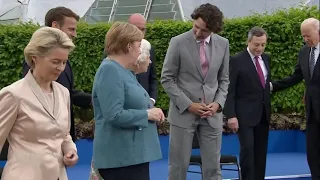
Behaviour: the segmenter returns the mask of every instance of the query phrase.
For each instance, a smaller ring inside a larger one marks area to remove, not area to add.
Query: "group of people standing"
[[[159,148],[157,152],[147,150],[152,143],[159,147],[159,141],[153,141],[157,136],[156,124],[149,121],[164,121],[164,115],[161,109],[155,107],[158,85],[155,69],[155,52],[150,43],[143,38],[146,31],[146,22],[142,14],[134,14],[129,18],[130,23],[114,23],[106,36],[105,51],[106,57],[100,66],[107,64],[108,71],[97,72],[93,91],[93,95],[75,89],[73,72],[69,59],[69,54],[75,47],[72,41],[77,37],[77,24],[80,18],[71,9],[63,7],[57,7],[49,10],[45,17],[45,27],[41,27],[34,33],[24,51],[24,55],[22,79],[0,90],[0,151],[7,152],[7,161],[1,177],[2,180],[10,179],[51,180],[68,180],[65,167],[76,165],[78,160],[77,149],[75,145],[76,139],[72,104],[84,108],[94,107],[96,120],[98,124],[101,116],[108,110],[105,106],[112,108],[113,115],[117,115],[119,109],[130,108],[140,116],[131,115],[131,110],[122,113],[122,117],[114,121],[117,128],[112,132],[117,134],[117,129],[130,128],[136,127],[135,120],[139,119],[141,125],[137,130],[142,131],[136,133],[136,141],[145,146],[141,149],[138,148],[132,152],[139,152],[141,156],[137,160],[150,158],[157,159],[161,158],[161,152]],[[108,77],[116,82],[107,86],[110,91],[114,86],[116,94],[111,94],[116,101],[97,102],[107,98],[103,92],[106,85],[98,81],[105,82]],[[130,79],[130,86],[134,85],[137,87],[130,87],[126,84],[119,84],[132,99],[128,102],[129,96],[120,93],[117,97],[117,93],[121,92],[117,83],[125,82]],[[124,165],[108,158],[108,165],[99,174],[104,177],[104,173],[110,165]],[[125,74],[130,76],[118,82],[117,76],[120,72],[121,79]],[[133,141],[129,132],[122,140]],[[96,139],[105,135],[103,134],[95,133]],[[149,141],[140,141],[145,137],[150,137]],[[138,112],[134,110],[136,106],[142,110]],[[132,94],[140,91],[140,96]],[[104,77],[106,72],[113,73]],[[125,123],[130,123],[130,117],[133,124],[129,125]],[[132,163],[129,157],[124,159],[129,159],[128,164]],[[122,108],[118,105],[125,102]],[[147,151],[150,157],[145,157]],[[97,124],[97,132],[100,132]],[[110,107],[111,102],[115,104]],[[102,118],[109,120],[106,116]],[[141,151],[144,147],[145,152]],[[119,179],[116,175],[114,178]]]
[[[247,49],[238,53],[230,58],[230,62],[229,79],[230,81],[224,112],[228,120],[228,125],[234,132],[238,132],[240,147],[240,163],[243,179],[254,180],[263,180],[265,176],[269,128],[271,113],[271,93],[286,89],[299,83],[304,79],[306,88],[304,96],[305,108],[307,116],[306,139],[307,155],[307,159],[311,173],[312,180],[316,180],[320,179],[320,147],[317,142],[320,138],[320,114],[318,110],[320,106],[320,63],[317,63],[319,59],[319,37],[320,33],[319,20],[314,18],[308,18],[301,23],[301,34],[305,43],[298,53],[298,61],[296,66],[292,75],[277,81],[271,79],[271,71],[270,66],[271,60],[270,56],[264,53],[268,38],[267,33],[262,27],[255,27],[250,30],[248,34],[248,44]]]
[[[146,32],[146,21],[142,15],[133,13],[128,22],[115,22],[106,34],[104,50],[107,57],[102,61],[94,77],[92,95],[74,89],[72,69],[68,60],[68,55],[75,47],[72,40],[76,35],[78,16],[68,8],[58,7],[50,10],[45,17],[46,27],[42,27],[35,32],[25,50],[24,78],[0,90],[0,151],[7,138],[9,144],[8,159],[1,180],[21,179],[28,180],[68,180],[65,167],[74,165],[78,159],[74,131],[72,104],[87,108],[93,105],[95,124],[92,164],[94,168],[91,179],[120,180],[124,179],[139,180],[149,180],[149,162],[163,158],[157,132],[157,123],[161,123],[166,118],[161,109],[155,107],[157,92],[154,49],[144,37]],[[320,179],[320,147],[316,144],[320,137],[320,114],[317,110],[320,105],[320,65],[316,62],[319,58],[319,20],[314,18],[307,19],[301,23],[301,33],[306,45],[301,48],[293,75],[278,81],[272,81],[270,69],[270,56],[264,53],[268,37],[267,33],[262,27],[254,27],[249,30],[246,49],[230,57],[228,39],[217,35],[223,29],[223,14],[218,7],[208,3],[201,5],[192,12],[193,25],[192,29],[171,39],[163,65],[160,81],[170,100],[168,119],[170,123],[169,171],[168,180],[186,180],[194,136],[198,137],[202,161],[202,176],[204,180],[221,180],[220,159],[223,123],[223,113],[227,118],[229,128],[238,133],[240,144],[240,162],[243,180],[263,180],[265,176],[268,135],[271,112],[270,93],[282,90],[298,83],[304,79],[306,84],[305,100],[307,116],[307,157],[313,179]]]

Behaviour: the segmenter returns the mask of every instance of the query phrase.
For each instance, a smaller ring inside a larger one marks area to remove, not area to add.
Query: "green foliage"
[[[319,18],[318,8],[311,8],[293,9],[281,10],[269,15],[255,15],[243,18],[227,19],[225,21],[224,31],[219,34],[229,39],[231,55],[246,48],[246,38],[248,30],[254,26],[262,26],[268,33],[268,44],[266,50],[272,57],[272,75],[273,79],[280,79],[292,73],[297,60],[297,54],[303,43],[300,33],[300,23],[305,19],[311,17]],[[77,89],[81,89],[87,92],[91,92],[94,75],[103,57],[104,41],[106,33],[111,24],[101,24],[89,25],[81,22],[78,27],[78,36],[75,41],[76,47],[75,51],[70,55],[71,62],[75,76],[75,84]],[[9,25],[0,25],[0,88],[8,85],[21,78],[22,63],[24,59],[23,51],[33,33],[40,26],[29,24]],[[146,38],[150,41],[156,51],[157,72],[159,79],[161,74],[162,65],[170,39],[175,36],[192,29],[192,22],[168,21],[157,21],[148,25],[148,30]],[[274,112],[282,111],[303,113],[303,106],[301,101],[304,91],[304,85],[300,84],[296,86],[274,95],[272,105]],[[157,101],[157,105],[166,111],[168,109],[169,99],[159,83],[159,97]]]
[[[23,51],[26,45],[31,37],[33,32],[37,29],[37,26],[30,24],[22,24],[14,26],[0,25],[0,88],[6,86],[19,79],[22,75],[22,63],[24,59],[24,55]]]

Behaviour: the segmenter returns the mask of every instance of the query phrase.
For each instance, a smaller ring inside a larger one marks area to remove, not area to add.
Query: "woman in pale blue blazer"
[[[140,46],[143,35],[141,31],[136,27],[130,24],[117,22],[112,25],[106,36],[105,50],[108,56],[101,64],[96,73],[93,86],[93,102],[95,122],[95,128],[93,154],[93,164],[98,170],[103,179],[108,180],[149,180],[149,162],[162,158],[159,140],[155,121],[164,121],[164,116],[162,110],[158,108],[151,108],[150,99],[148,94],[138,82],[133,72],[129,70],[133,68],[137,63],[138,57],[141,53]]]

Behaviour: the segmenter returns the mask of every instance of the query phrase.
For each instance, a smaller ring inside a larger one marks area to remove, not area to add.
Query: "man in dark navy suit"
[[[153,47],[151,47],[150,54],[150,58],[151,62],[146,73],[137,74],[137,79],[138,81],[141,85],[148,93],[150,97],[150,99],[153,105],[156,103],[157,95],[158,84],[156,70],[156,61],[155,52]],[[137,27],[145,34],[147,29],[146,26],[146,20],[143,15],[136,13],[130,16],[128,21],[129,23],[134,25]]]
[[[307,159],[309,167],[311,172],[312,180],[320,180],[320,146],[319,142],[320,138],[320,71],[320,27],[320,23],[318,19],[312,18],[308,18],[301,23],[301,34],[305,42],[305,44],[300,50],[298,54],[298,60],[294,70],[293,74],[287,77],[277,81],[273,81],[270,85],[273,92],[284,90],[297,84],[304,80],[305,87],[304,102],[306,109],[306,139]]]
[[[57,28],[61,30],[67,34],[71,39],[75,38],[77,34],[76,30],[77,28],[77,23],[79,19],[79,16],[69,9],[64,7],[55,7],[57,8],[50,9],[47,13],[45,17],[45,25],[51,27]],[[71,65],[68,60],[65,69],[61,74],[57,80],[57,82],[61,84],[68,89],[70,93],[71,103],[72,104],[78,106],[82,108],[89,108],[91,105],[91,94],[86,93],[74,89],[74,78],[72,69]],[[76,140],[73,109],[71,104],[71,120],[70,134],[74,142]],[[30,68],[24,61],[23,66],[23,76],[26,75]]]
[[[240,162],[242,179],[247,180],[264,180],[265,176],[266,162],[269,132],[269,128],[271,113],[271,102],[269,81],[271,81],[270,58],[264,51],[267,43],[267,33],[262,27],[254,27],[248,32],[247,48],[240,52],[230,58],[230,72],[229,76],[230,82],[228,90],[227,99],[225,104],[224,113],[228,121],[228,127],[238,134],[240,145]]]

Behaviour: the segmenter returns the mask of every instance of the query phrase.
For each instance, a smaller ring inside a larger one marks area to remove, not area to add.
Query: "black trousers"
[[[320,142],[320,120],[318,112],[315,112],[311,107],[311,111],[309,113],[309,117],[307,121],[306,132],[306,139],[307,159],[309,167],[311,172],[312,180],[320,180],[320,145],[319,140]]]
[[[264,114],[260,121],[258,125],[252,127],[239,124],[239,129],[238,134],[240,145],[240,162],[242,178],[244,180],[264,180],[265,178],[266,161],[267,153],[268,142],[269,130],[269,124],[266,119],[265,114],[266,113],[262,113]]]
[[[116,168],[101,169],[98,169],[100,176],[105,180],[146,180],[150,180],[149,169],[149,163],[145,163],[141,164],[124,167]]]

